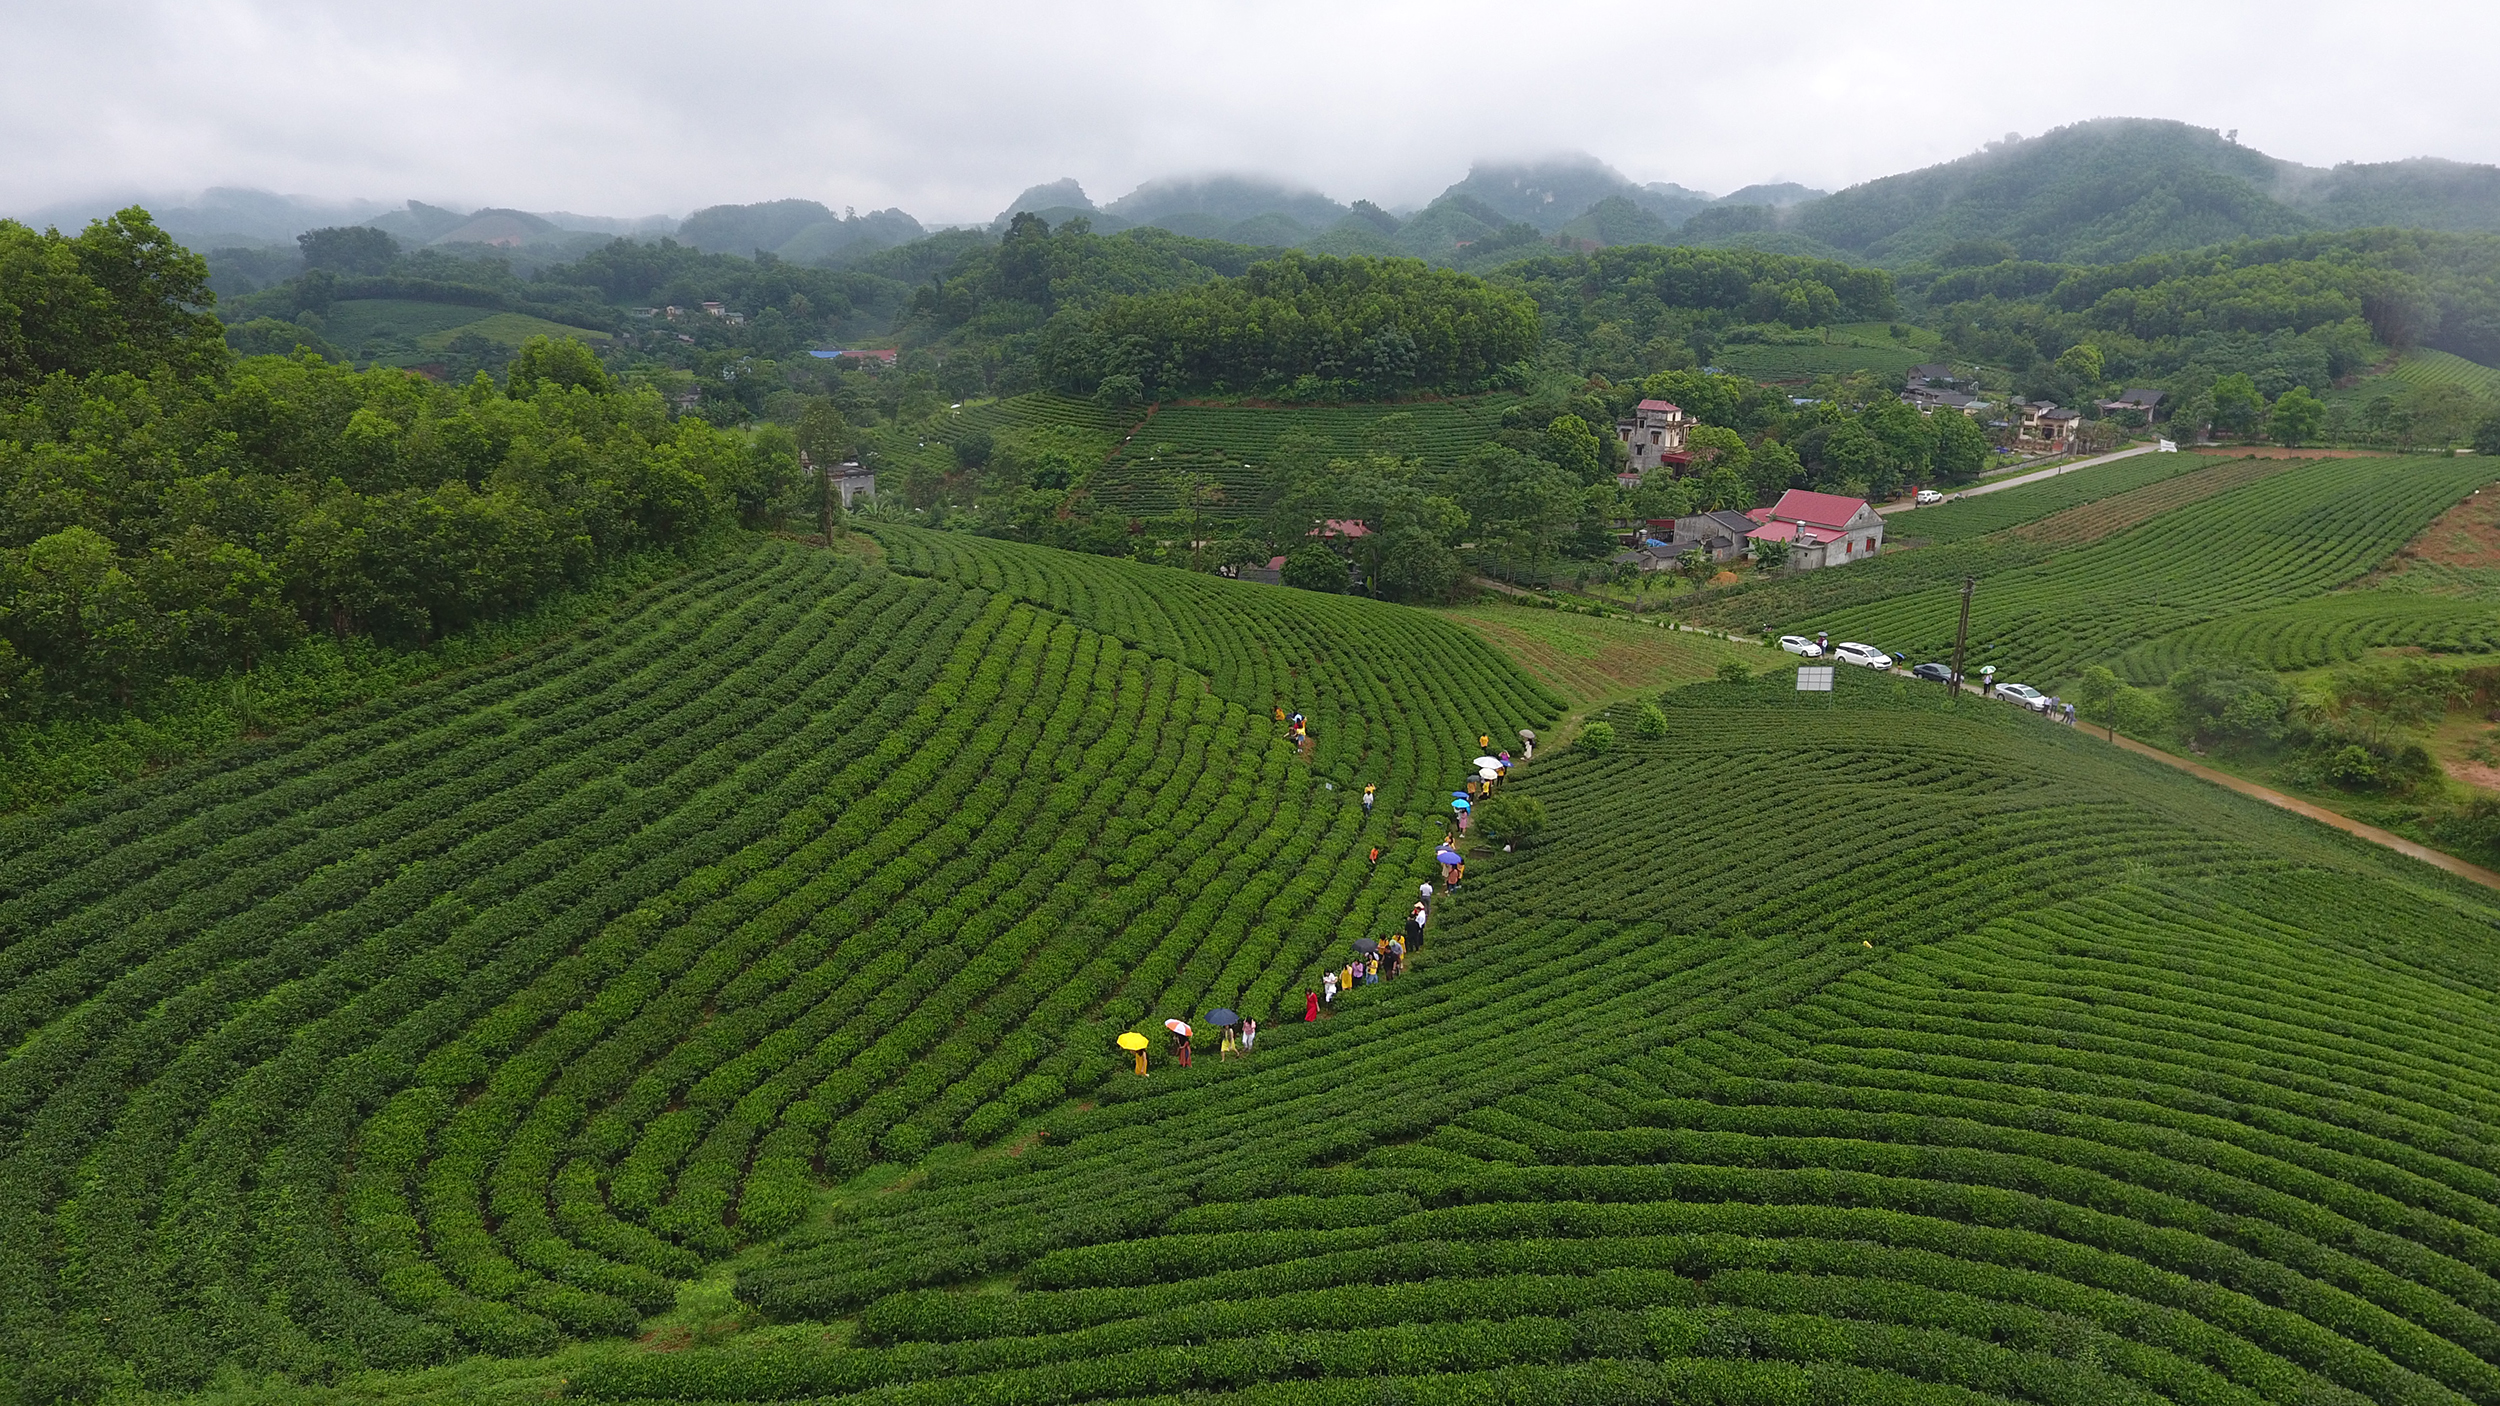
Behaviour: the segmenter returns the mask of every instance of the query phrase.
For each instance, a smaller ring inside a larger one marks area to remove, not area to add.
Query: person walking
[[[1489,734],[1481,734],[1479,738],[1479,751],[1489,747],[1490,743]]]
[[[1240,1050],[1246,1055],[1252,1048],[1257,1031],[1256,1021],[1245,1017],[1241,1023]]]
[[[1228,1025],[1223,1027],[1219,1045],[1219,1060],[1233,1057],[1238,1051],[1238,1035],[1236,1026]]]
[[[2064,719],[2066,726],[2075,727],[2077,712],[2075,704],[2069,702],[2064,704]]]
[[[1339,988],[1339,972],[1334,969],[1323,972],[1322,985],[1322,1004],[1332,1008]]]
[[[1447,887],[1453,890],[1463,884],[1464,868],[1464,862],[1463,858],[1452,868]]]
[[[1462,837],[1468,834],[1471,820],[1472,804],[1467,798],[1462,796],[1454,800],[1453,804],[1458,824],[1459,832]]]
[[[1370,847],[1369,856],[1369,864],[1372,869],[1376,870],[1380,854],[1380,849],[1377,845]]]
[[[1536,738],[1534,731],[1530,729],[1521,729],[1519,735],[1523,745],[1523,760],[1532,760]]]
[[[1419,907],[1428,908],[1434,893],[1433,885],[1427,880],[1419,885]]]
[[[1186,1031],[1176,1032],[1178,1036],[1176,1050],[1178,1063],[1184,1069],[1191,1067],[1191,1037]]]
[[[1319,991],[1309,989],[1306,993],[1305,1023],[1313,1023],[1319,1019],[1321,996]]]
[[[1376,796],[1376,789],[1374,785],[1367,784],[1364,788],[1362,795],[1362,806],[1367,819],[1372,813]]]

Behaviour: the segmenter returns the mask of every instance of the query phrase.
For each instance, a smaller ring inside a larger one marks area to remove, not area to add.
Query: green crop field
[[[1863,371],[1894,382],[1906,376],[1911,366],[1935,359],[1934,351],[1888,343],[1849,342],[1836,339],[1832,344],[1792,345],[1737,343],[1722,346],[1713,355],[1712,364],[1724,371],[1766,382],[1802,382],[1821,377]]]
[[[2137,645],[2227,617],[2288,606],[2352,583],[2375,569],[2488,476],[2489,468],[2464,457],[2315,459],[2279,469],[2262,460],[2212,466],[2203,473],[2244,472],[2249,480],[2206,494],[2219,481],[2177,476],[1999,532],[1783,582],[1749,595],[1731,595],[1694,611],[1700,619],[1829,632],[1924,658],[1940,658],[1953,647],[1963,575],[1980,577],[1970,616],[1970,657],[2044,686],[2070,677],[2092,662],[2112,663]]]
[[[2409,385],[2460,385],[2487,399],[2500,399],[2500,369],[2495,369],[2447,352],[2424,348],[2405,351],[2390,372],[2388,378]]]
[[[1087,1403],[2443,1403],[2500,1400],[2499,895],[2018,711],[1850,670],[1835,695],[1797,695],[1785,670],[1609,709],[1616,744],[1545,751],[1507,785],[1543,806],[1547,829],[1511,853],[1479,834],[1405,976],[1352,991],[1317,1025],[1292,1019],[1353,938],[1388,936],[1426,875],[1443,795],[1485,737],[1551,726],[1566,706],[1785,657],[1649,626],[1501,607],[1428,612],[882,524],[851,553],[758,543],[650,589],[573,634],[0,830],[0,1395],[34,1401]],[[2206,621],[2099,629],[2091,611],[2123,599],[2084,566],[2172,588],[2143,540],[2169,541],[2257,607],[2287,603],[2446,505],[2455,459],[2308,464],[2131,520],[2122,498],[2066,505],[2109,529],[2015,540],[2081,607],[2052,621],[2078,652],[2131,649]],[[1177,1068],[1162,1027],[1223,1003],[1262,1020],[1257,1050]],[[2250,546],[2323,543],[2305,571],[2265,567]],[[1112,1044],[1126,1030],[1151,1036],[1147,1079]],[[1278,709],[1312,717],[1309,751],[1287,741]],[[1995,548],[2003,534],[1923,550],[1943,560]]]
[[[2372,650],[2407,647],[2446,653],[2488,653],[2500,650],[2500,605],[2396,590],[2356,590],[2323,595],[2278,608],[2229,615],[2154,639],[2127,652],[2115,665],[2121,674],[2140,683],[2158,683],[2190,663],[2232,661],[2280,670],[2306,669],[2359,660]]]
[[[777,546],[649,593],[604,628],[0,832],[0,1186],[0,1353],[59,1348],[70,1386],[114,1361],[148,1384],[190,1385],[219,1358],[316,1373],[331,1363],[414,1364],[472,1348],[512,1354],[629,1330],[708,1259],[797,1223],[819,1178],[1001,1130],[1097,1081],[1113,1027],[1227,1001],[1261,1014],[1345,938],[1394,926],[1420,837],[1401,824],[1474,749],[1477,732],[1546,724],[1556,704],[1470,632],[1418,611],[896,530],[885,552],[920,576]],[[1278,702],[1311,714],[1318,753],[1299,760],[1270,713]],[[1351,785],[1380,783],[1389,800],[1369,831]]]
[[[321,335],[347,351],[384,343],[405,343],[414,348],[438,352],[460,333],[475,332],[493,341],[515,347],[532,335],[572,337],[596,343],[611,339],[607,332],[567,326],[537,317],[470,306],[399,299],[361,299],[335,303],[321,318]]]
[[[738,1295],[775,1321],[857,1318],[847,1342],[618,1354],[571,1373],[570,1391],[595,1401],[1858,1402],[2461,1401],[2497,1391],[2492,1175],[2479,1131],[2500,1085],[2482,1038],[2494,1021],[2494,900],[2064,731],[1973,701],[1956,714],[1891,681],[1849,679],[1837,700],[1708,685],[1676,697],[1665,739],[1541,762],[1523,784],[1559,819],[1549,840],[1514,856],[1485,855],[1409,978],[1362,992],[1326,1024],[1264,1032],[1256,1057],[1222,1068],[1113,1080],[1099,1106],[1051,1115],[1042,1145],[857,1199],[738,1278]],[[1730,807],[1727,777],[1780,804]]]

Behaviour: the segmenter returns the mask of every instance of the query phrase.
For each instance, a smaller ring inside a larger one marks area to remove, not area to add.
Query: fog
[[[1964,4],[1430,3],[848,3],[433,3],[348,6],[263,0],[0,0],[0,51],[11,59],[0,97],[0,212],[22,212],[57,202],[241,185],[315,197],[636,215],[796,195],[863,210],[898,205],[931,222],[986,220],[1025,186],[1070,175],[1104,201],[1155,175],[1237,170],[1283,177],[1348,201],[1423,202],[1479,159],[1588,151],[1632,177],[1713,191],[1788,179],[1827,189],[1961,155],[1992,139],[2101,115],[2168,117],[2239,132],[2243,144],[2313,165],[2422,155],[2500,161],[2500,91],[2471,75],[2500,32],[2500,6],[2460,4]]]

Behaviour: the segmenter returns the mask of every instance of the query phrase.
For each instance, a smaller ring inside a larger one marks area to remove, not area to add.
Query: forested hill
[[[2401,225],[2450,230],[2500,230],[2500,169],[2426,160],[2317,170],[2266,155],[2208,129],[2167,121],[2107,119],[2061,128],[2031,140],[2000,143],[1958,160],[1865,183],[1788,210],[1776,226],[1881,264],[1937,260],[1964,243],[2001,246],[2004,257],[2102,264],[2249,238],[2336,228]]]

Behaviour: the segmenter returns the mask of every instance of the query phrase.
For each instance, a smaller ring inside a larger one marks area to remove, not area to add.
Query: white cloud
[[[2500,97],[2438,57],[2484,52],[2500,34],[2500,9],[2452,4],[2381,4],[2367,15],[2323,4],[1711,4],[1570,0],[1542,5],[1100,0],[1052,4],[755,0],[726,5],[439,0],[420,6],[337,5],[295,0],[0,0],[0,50],[13,58],[0,98],[0,210],[102,194],[240,185],[304,194],[632,214],[795,195],[866,208],[897,204],[928,220],[985,219],[1023,186],[1071,174],[1105,200],[1156,174],[1257,170],[1388,203],[1425,199],[1480,156],[1588,150],[1636,178],[1720,190],[1774,178],[1832,187],[1960,155],[1995,137],[2100,115],[2165,116],[2229,130],[2268,153],[2319,164],[2423,154],[2500,161]]]

